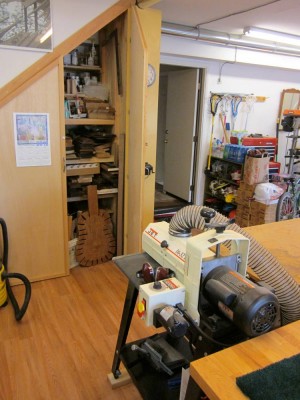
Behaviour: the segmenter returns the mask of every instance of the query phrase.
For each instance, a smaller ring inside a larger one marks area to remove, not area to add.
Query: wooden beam
[[[126,11],[131,6],[134,4],[134,0],[119,0],[118,2],[109,8],[56,47],[53,52],[45,54],[44,56],[28,68],[11,81],[6,84],[0,91],[0,107],[2,107],[39,79],[55,66],[59,64],[59,59],[81,44],[83,40],[93,35],[104,27],[113,20]]]

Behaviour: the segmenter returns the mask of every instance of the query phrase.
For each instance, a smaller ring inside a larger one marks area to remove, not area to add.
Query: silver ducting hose
[[[250,240],[250,248],[248,260],[248,264],[259,277],[262,280],[273,288],[280,304],[281,310],[281,321],[283,325],[300,319],[300,288],[297,283],[271,253],[260,244],[247,232],[236,224],[228,224],[227,228],[239,233],[246,237]],[[205,229],[205,223],[204,219],[200,214],[201,210],[204,206],[188,206],[179,210],[172,218],[169,225],[169,231],[171,235],[181,236],[186,236],[193,228],[203,230]],[[229,221],[226,217],[216,211],[216,216],[212,218],[211,223],[225,223]],[[223,244],[230,249],[230,241]]]

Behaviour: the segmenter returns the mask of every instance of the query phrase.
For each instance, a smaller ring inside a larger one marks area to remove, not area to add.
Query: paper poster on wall
[[[14,113],[14,131],[15,141],[16,163],[17,167],[40,166],[47,166],[51,165],[50,133],[49,126],[49,113]]]

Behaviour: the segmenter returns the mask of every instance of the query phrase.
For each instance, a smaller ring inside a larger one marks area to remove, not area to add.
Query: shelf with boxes
[[[211,159],[211,167],[205,171],[206,178],[205,183],[205,189],[204,204],[217,210],[222,213],[227,215],[236,208],[235,197],[238,188],[243,175],[243,163],[212,156]]]
[[[77,243],[77,219],[79,215],[89,209],[88,186],[93,185],[97,186],[98,208],[107,212],[110,216],[112,224],[112,233],[117,239],[118,235],[118,220],[119,190],[118,186],[119,168],[117,164],[119,158],[118,153],[119,147],[115,144],[114,123],[114,119],[109,120],[103,119],[75,118],[65,120],[66,140],[66,173],[67,195],[67,206],[68,214],[72,228],[69,238],[71,245],[70,254]],[[106,169],[114,169],[113,173]],[[76,265],[73,258],[72,265]]]
[[[98,195],[116,195],[118,186],[116,179],[110,181],[103,176],[101,166],[104,163],[118,162],[118,148],[115,144],[115,109],[109,102],[109,92],[108,85],[104,85],[101,81],[102,77],[102,46],[100,38],[100,32],[97,33],[83,42],[64,57],[65,114],[66,148],[67,199],[69,204],[78,202],[87,200],[86,189],[88,185],[97,185]]]
[[[117,96],[117,76],[112,72],[117,68],[115,54],[107,51],[107,32],[105,27],[64,56],[63,72],[64,76],[64,101],[66,152],[66,175],[67,209],[70,229],[69,240],[74,248],[72,241],[80,236],[80,216],[84,213],[90,214],[95,211],[95,205],[98,205],[99,215],[103,214],[107,211],[112,222],[112,232],[116,242],[115,254],[122,255],[123,240],[122,236],[123,222],[123,197],[125,136],[121,131],[122,122],[119,118],[123,104]],[[103,239],[104,232],[99,229],[97,243],[106,243]],[[92,230],[98,226],[95,221],[91,221]],[[92,191],[94,196],[89,195]]]
[[[268,154],[269,180],[273,179],[271,175],[280,173],[280,164],[274,160],[277,152],[277,138],[272,138],[252,137],[242,137],[241,144],[229,143],[223,146],[214,148],[214,152],[208,163],[211,167],[205,171],[206,176],[204,201],[206,205],[215,208],[220,212],[228,216],[231,211],[237,208],[236,196],[239,186],[244,174],[244,161],[249,150],[257,151]],[[235,140],[230,140],[234,142]]]
[[[276,221],[276,213],[277,203],[276,201],[272,201],[268,204],[260,202],[255,200],[255,191],[257,184],[253,184],[251,185],[243,182],[242,181],[238,190],[236,198],[237,206],[235,218],[235,222],[241,227],[245,227],[264,224],[274,222]]]
[[[112,126],[92,125],[66,125],[66,166],[68,202],[73,202],[75,198],[86,199],[86,189],[89,184],[97,185],[98,194],[102,194],[117,193],[118,182],[116,174],[110,174],[110,171],[103,169],[102,165],[114,165],[116,172],[119,168],[113,163],[117,158],[114,144],[115,136],[111,130]]]
[[[65,119],[82,119],[87,118],[91,119],[114,120],[115,115],[115,111],[109,102],[109,87],[102,82],[102,68],[100,64],[101,59],[100,54],[100,49],[98,35],[95,35],[88,40],[80,45],[70,53],[64,57],[64,81],[65,103]]]
[[[65,89],[65,93],[74,94],[78,93],[76,91],[82,92],[85,87],[91,85],[89,84],[95,85],[99,82],[101,82],[101,75],[102,71],[101,64],[99,40],[98,34],[95,34],[63,57],[64,66],[64,74],[66,82]],[[78,88],[75,87],[76,92],[74,93],[74,87],[69,85],[68,78],[75,81]]]
[[[78,224],[79,215],[86,211],[90,210],[90,206],[88,194],[88,187],[94,184],[97,188],[98,206],[99,210],[105,211],[109,214],[112,225],[112,233],[115,238],[118,238],[118,215],[119,197],[118,180],[119,169],[114,162],[114,154],[109,157],[101,158],[95,157],[84,159],[70,160],[66,162],[67,188],[67,204],[69,223],[71,227],[69,230],[69,244],[70,266],[76,266],[78,263],[74,255],[77,244]],[[113,167],[114,172],[110,175],[108,169]],[[104,177],[103,170],[106,174]]]

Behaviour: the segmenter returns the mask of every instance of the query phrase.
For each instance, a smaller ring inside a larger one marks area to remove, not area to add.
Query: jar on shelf
[[[87,62],[89,66],[93,66],[94,64],[94,59],[91,53],[88,58],[88,62]]]
[[[77,66],[78,64],[78,51],[77,49],[72,52],[72,58],[71,56],[72,61],[72,65]]]

